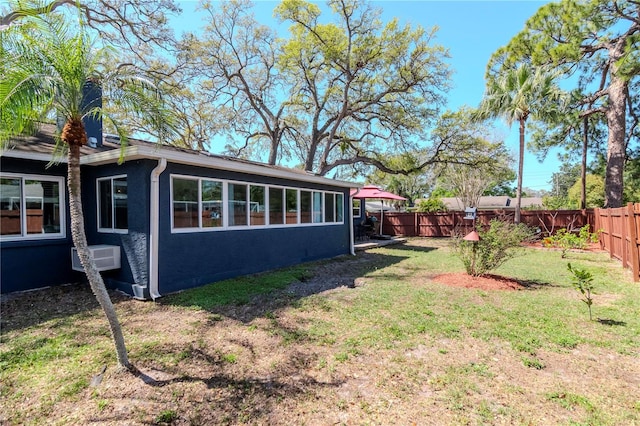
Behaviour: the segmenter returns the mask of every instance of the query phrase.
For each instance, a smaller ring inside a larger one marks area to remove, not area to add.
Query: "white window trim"
[[[191,176],[187,175],[170,174],[170,201],[169,210],[172,233],[179,233],[200,232],[211,231],[223,229],[227,227],[225,211],[227,207],[224,202],[226,198],[225,193],[226,189],[226,185],[223,184],[222,217],[223,222],[221,227],[202,227],[202,180],[206,180],[223,183],[223,181],[217,179]],[[198,200],[196,201],[198,204],[198,227],[186,227],[176,228],[174,222],[174,196],[173,184],[175,178],[185,180],[197,181],[198,185]]]
[[[299,212],[298,219],[298,224],[301,226],[318,225],[313,223],[313,190],[306,188],[300,188],[298,191],[298,208]],[[304,223],[301,222],[302,218],[302,212],[301,208],[302,198],[302,190],[310,194],[310,202],[309,209],[310,207],[309,214],[310,222]]]
[[[284,191],[285,187],[274,185],[266,185],[265,200],[265,209],[267,213],[266,215],[264,227],[282,227],[286,226],[286,216],[285,212],[286,206],[286,192]],[[282,205],[280,213],[282,214],[283,223],[271,224],[270,219],[271,209],[270,202],[271,188],[280,190],[281,194],[281,201]]]
[[[344,209],[343,210],[342,221],[330,222],[324,222],[324,198],[326,193],[333,194],[335,200],[338,194],[342,194],[343,204],[345,199],[344,193],[333,191],[319,190],[308,188],[274,185],[249,181],[229,180],[203,176],[197,176],[177,174],[170,174],[170,200],[169,205],[171,229],[171,233],[211,232],[266,229],[301,227],[334,226],[345,225]],[[229,225],[228,184],[241,184],[247,186],[247,202],[250,202],[250,186],[262,186],[265,190],[265,225],[250,225],[250,209],[247,209],[247,225]],[[199,227],[177,228],[174,225],[173,204],[173,182],[175,178],[180,179],[198,181],[198,223]],[[222,182],[223,194],[222,204],[224,207],[222,217],[222,227],[202,227],[201,213],[202,205],[201,189],[203,180],[208,181]],[[283,224],[269,224],[269,188],[279,189],[283,191]],[[286,189],[295,190],[297,194],[297,223],[286,223]],[[312,219],[311,223],[301,223],[300,190],[312,192],[312,204],[311,209]],[[322,192],[323,207],[322,212],[322,222],[313,222],[314,204],[313,192]],[[334,201],[335,217],[337,217],[337,205]]]
[[[223,222],[229,220],[231,209],[231,205],[229,204],[228,193],[228,188],[229,184],[238,185],[245,185],[245,203],[250,206],[250,195],[249,190],[251,184],[246,182],[230,181],[223,181],[223,199],[226,206],[226,211],[229,213],[225,215],[223,210]],[[226,224],[227,227],[233,229],[240,229],[244,228],[251,227],[250,222],[250,208],[247,208],[245,212],[245,224],[238,225],[234,224],[232,225]]]
[[[0,177],[14,179],[20,179],[21,207],[20,217],[21,235],[0,235],[0,241],[4,242],[13,241],[22,241],[52,239],[62,239],[66,238],[66,208],[67,204],[66,199],[65,177],[57,176],[8,173],[1,173]],[[58,187],[60,226],[60,232],[56,233],[36,234],[27,234],[27,223],[25,219],[26,209],[26,196],[24,189],[24,184],[25,180],[35,180],[57,182]]]
[[[361,218],[362,210],[361,212],[362,206],[362,199],[352,198],[352,210],[353,212],[352,217],[353,219],[357,219]],[[358,214],[356,216],[356,208],[354,204],[357,200],[358,204],[357,210]]]
[[[103,233],[128,234],[129,230],[128,229],[123,229],[115,228],[115,193],[113,185],[113,180],[123,178],[127,179],[127,198],[128,196],[128,179],[126,174],[118,175],[101,177],[96,179],[96,204],[97,228],[98,232]],[[100,213],[101,214],[100,204],[101,200],[100,195],[100,182],[107,180],[111,181],[112,208],[112,228],[104,228],[100,227],[101,221]],[[127,204],[127,215],[129,209]]]
[[[301,224],[301,216],[300,193],[300,189],[298,188],[292,188],[290,187],[285,189],[285,207],[284,205],[285,213],[285,224],[291,226],[296,226]],[[286,223],[286,214],[288,213],[286,203],[287,205],[287,200],[286,193],[287,195],[287,190],[291,190],[295,191],[296,201],[296,222],[294,223]]]
[[[249,203],[249,208],[247,212],[248,217],[247,222],[249,228],[255,228],[266,227],[268,224],[269,216],[268,205],[269,207],[268,192],[268,186],[263,184],[247,183],[247,199]],[[265,208],[264,212],[264,217],[265,225],[251,225],[251,187],[262,187],[263,191],[263,200]]]
[[[334,205],[335,213],[334,211],[335,222],[338,223],[344,223],[345,215],[345,209],[344,207],[345,197],[343,193],[334,193]],[[341,220],[338,220],[339,212],[339,206],[342,206],[342,212],[341,216],[342,216]],[[341,198],[341,202],[337,202],[339,198]]]

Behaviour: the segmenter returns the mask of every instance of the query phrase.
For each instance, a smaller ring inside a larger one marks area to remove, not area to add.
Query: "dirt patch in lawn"
[[[474,276],[464,273],[449,273],[445,274],[441,274],[433,277],[433,281],[442,284],[455,287],[471,288],[485,290],[520,290],[526,288],[518,281],[510,278],[489,274],[482,276]]]

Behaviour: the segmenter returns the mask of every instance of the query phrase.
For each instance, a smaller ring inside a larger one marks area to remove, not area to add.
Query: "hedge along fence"
[[[600,241],[601,247],[609,253],[611,258],[616,258],[622,262],[623,267],[631,269],[633,278],[636,282],[640,281],[640,244],[639,240],[640,230],[640,203],[630,203],[625,207],[606,209],[595,209],[595,229],[600,231]]]
[[[462,210],[436,213],[421,213],[413,212],[409,213],[385,212],[382,227],[384,234],[398,236],[445,237],[450,237],[455,232],[470,232],[473,226],[473,221],[464,218],[465,214]],[[539,228],[542,235],[552,235],[560,229],[565,228],[571,231],[576,231],[585,225],[590,225],[592,232],[599,228],[594,226],[595,218],[593,210],[521,210],[521,222],[535,228]],[[476,223],[486,225],[493,219],[514,220],[514,212],[510,210],[479,210],[477,214]]]

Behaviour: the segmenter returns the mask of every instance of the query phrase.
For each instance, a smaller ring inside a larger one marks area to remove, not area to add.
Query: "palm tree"
[[[509,69],[506,73],[488,81],[486,91],[476,114],[477,118],[482,119],[503,117],[509,126],[516,120],[519,124],[519,152],[515,214],[514,223],[520,223],[521,211],[522,179],[525,147],[525,127],[528,118],[545,121],[554,118],[561,112],[564,105],[566,96],[554,82],[555,76],[542,67],[535,68],[528,65],[521,65],[514,69]]]
[[[88,140],[82,119],[86,117],[109,118],[100,105],[85,105],[83,94],[86,84],[97,84],[105,87],[114,82],[117,89],[108,93],[116,97],[119,105],[127,107],[133,113],[153,112],[147,116],[166,131],[166,122],[162,118],[165,113],[161,106],[155,87],[141,76],[124,72],[125,67],[112,74],[101,73],[100,61],[104,59],[108,51],[104,48],[94,49],[81,20],[76,27],[70,24],[60,15],[52,13],[25,15],[19,24],[0,31],[0,147],[5,147],[12,137],[34,130],[37,122],[53,118],[64,120],[64,126],[58,138],[58,143],[67,153],[68,168],[67,175],[72,240],[85,271],[91,288],[108,320],[115,346],[119,365],[131,369],[120,324],[102,278],[89,251],[85,231],[81,195],[80,164],[80,149]],[[121,138],[126,142],[126,135],[120,134]]]

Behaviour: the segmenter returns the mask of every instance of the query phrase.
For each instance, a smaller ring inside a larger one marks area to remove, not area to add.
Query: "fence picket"
[[[630,251],[631,265],[634,281],[640,281],[640,256],[638,246],[639,245],[637,231],[638,227],[637,223],[640,218],[639,214],[636,218],[636,209],[633,204],[629,202],[627,206],[628,219],[627,221],[630,244],[629,243]],[[640,207],[637,203],[635,207]]]
[[[456,211],[430,213],[402,212],[385,212],[383,227],[386,234],[400,236],[450,237],[455,230],[470,231],[473,225],[472,221],[464,220],[464,212]],[[552,234],[563,227],[575,231],[588,224],[593,232],[595,217],[592,210],[587,211],[573,210],[550,211],[542,210],[523,211],[521,215],[521,222],[533,227],[540,228],[542,235]],[[483,210],[477,212],[476,223],[486,225],[494,218],[513,220],[513,212],[504,210]]]

